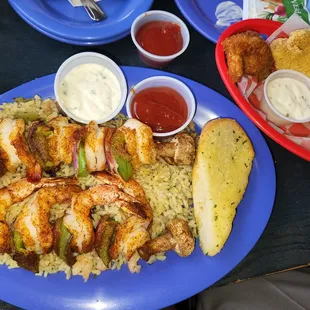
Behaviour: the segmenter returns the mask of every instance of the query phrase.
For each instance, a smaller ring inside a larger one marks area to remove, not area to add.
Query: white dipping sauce
[[[285,116],[299,120],[302,120],[310,117],[310,91],[306,84],[291,78],[277,78],[268,83],[267,88],[267,94],[271,103],[279,112]]]
[[[116,109],[120,102],[121,96],[121,89],[120,84],[115,75],[108,69],[101,65],[91,63],[89,64],[82,64],[72,69],[63,79],[60,84],[60,90],[59,94],[61,102],[72,114],[84,120],[97,120],[102,119],[108,116]]]

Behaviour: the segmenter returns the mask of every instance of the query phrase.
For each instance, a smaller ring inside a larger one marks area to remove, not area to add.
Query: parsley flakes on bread
[[[194,211],[197,224],[201,248],[206,255],[213,256],[220,252],[228,238],[230,234],[237,207],[242,199],[247,186],[255,153],[251,141],[241,126],[235,120],[227,118],[220,118],[208,122],[203,128],[199,140],[193,172],[193,189]]]

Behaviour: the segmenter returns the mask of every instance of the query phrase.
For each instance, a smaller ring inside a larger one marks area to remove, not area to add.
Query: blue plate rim
[[[223,277],[242,261],[251,250],[259,239],[266,227],[273,209],[276,191],[276,178],[275,169],[271,153],[261,133],[241,111],[241,110],[226,98],[212,90],[201,84],[183,77],[165,72],[151,69],[132,67],[122,67],[126,76],[132,72],[137,71],[139,75],[144,75],[148,76],[157,75],[166,75],[178,78],[192,88],[198,88],[211,93],[210,96],[217,98],[225,102],[236,112],[251,132],[251,139],[259,144],[263,149],[258,149],[257,155],[261,156],[267,156],[263,164],[265,171],[270,175],[263,180],[268,184],[269,192],[272,194],[268,196],[268,208],[263,215],[262,224],[259,231],[254,231],[255,237],[251,239],[247,249],[242,249],[241,258],[228,267],[220,277],[215,279],[212,284],[208,284],[207,286],[211,285]],[[149,308],[156,309],[164,307],[182,300],[191,296],[206,288],[205,282],[199,279],[189,286],[186,285],[186,290],[177,284],[174,292],[171,292],[171,287],[165,296],[161,296],[160,300],[154,300],[149,296],[145,296],[145,300],[143,305]],[[0,298],[26,308],[40,308],[40,304],[35,304],[36,301],[32,300],[32,302],[23,294],[18,294],[9,290],[10,282],[3,288]],[[11,96],[15,97],[14,92],[19,91],[24,91],[35,86],[36,90],[32,93],[38,92],[42,89],[44,90],[47,86],[38,87],[37,84],[45,84],[52,83],[55,75],[53,74],[29,82],[21,85],[1,95],[0,96],[0,101],[7,100],[2,98]],[[136,309],[143,309],[140,299]],[[118,309],[122,308],[121,303],[112,309]],[[0,279],[3,279],[2,272],[0,268]],[[6,297],[1,296],[5,292]],[[17,295],[20,300],[17,302]],[[50,309],[46,305],[45,309]],[[153,300],[154,304],[150,303]],[[190,274],[188,276],[190,281]],[[193,268],[190,265],[188,267]]]
[[[86,46],[94,46],[101,45],[113,42],[127,36],[130,32],[131,25],[134,19],[138,16],[151,8],[154,0],[139,0],[139,6],[127,17],[117,24],[117,27],[110,25],[104,25],[96,31],[104,34],[102,34],[91,37],[85,36],[80,38],[78,35],[67,34],[68,31],[72,32],[71,28],[53,21],[54,20],[47,22],[45,17],[39,14],[36,19],[31,16],[28,6],[24,3],[17,0],[9,0],[9,4],[22,19],[32,27],[47,36],[59,41],[75,45]],[[56,31],[56,29],[61,28],[63,32]],[[73,31],[79,32],[78,28]],[[109,36],[105,34],[109,32]]]
[[[175,0],[175,2],[177,6],[183,15],[194,28],[202,35],[214,43],[217,43],[217,41],[220,35],[220,33],[214,29],[214,25],[208,20],[205,17],[200,11],[195,4],[193,0]]]
[[[96,41],[81,41],[77,40],[77,41],[56,36],[42,29],[36,25],[31,24],[26,18],[24,15],[20,14],[18,15],[29,25],[42,34],[50,38],[63,43],[70,44],[78,46],[97,46],[106,44],[114,42],[119,40],[125,37],[129,34],[130,34],[130,30],[123,33],[118,36],[116,36],[102,40]]]

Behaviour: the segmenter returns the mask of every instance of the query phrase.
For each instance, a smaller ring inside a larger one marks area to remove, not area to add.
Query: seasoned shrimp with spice
[[[105,169],[106,163],[106,158],[104,149],[104,145],[107,128],[100,127],[92,120],[88,125],[88,129],[85,140],[84,147],[86,160],[87,170],[90,172],[97,171],[101,171]]]
[[[100,172],[92,174],[98,179],[105,184],[115,185],[126,193],[137,199],[141,203],[141,207],[147,217],[138,216],[134,214],[129,217],[117,230],[110,248],[109,253],[113,259],[116,259],[121,252],[128,261],[131,258],[137,249],[150,240],[150,237],[148,229],[152,220],[152,210],[146,197],[143,189],[138,182],[132,179],[126,182],[118,175],[112,175],[105,172]]]
[[[22,201],[32,194],[35,191],[41,188],[46,187],[52,187],[58,185],[70,185],[77,184],[77,180],[72,179],[68,178],[43,178],[37,183],[32,183],[24,179],[16,182],[5,188],[0,189],[0,253],[5,253],[11,251],[11,236],[10,229],[6,221],[6,214],[9,207],[14,204]]]
[[[48,145],[53,162],[58,164],[63,162],[68,165],[72,163],[74,154],[73,153],[74,148],[79,142],[82,136],[84,135],[86,128],[76,124],[69,123],[68,118],[62,116],[58,116],[50,121],[50,122],[47,124],[53,128],[53,134],[47,137],[48,141]]]
[[[141,122],[136,119],[128,119],[119,129],[124,135],[126,144],[126,148],[128,152],[132,157],[134,168],[137,168],[142,165],[148,164],[152,164],[156,162],[156,154],[155,143],[153,140],[153,132],[149,126]]]
[[[27,202],[23,205],[23,209],[17,218],[14,227],[14,232],[19,234],[24,247],[27,251],[31,251],[37,254],[49,253],[52,249],[53,243],[53,234],[52,227],[49,221],[50,217],[50,210],[53,205],[58,204],[65,204],[70,205],[73,195],[81,191],[80,187],[76,185],[65,185],[61,186],[56,186],[48,188],[43,188],[34,193]]]
[[[93,207],[97,205],[103,205],[113,203],[117,205],[121,209],[130,215],[134,215],[138,218],[148,221],[148,215],[145,211],[143,204],[132,196],[124,192],[115,185],[106,185],[102,184],[90,188],[74,196],[72,200],[71,206],[64,217],[64,224],[68,230],[72,235],[71,247],[78,253],[85,253],[89,251],[94,247],[95,235],[90,215],[90,212]]]
[[[13,120],[14,119],[5,118],[0,121],[0,156],[3,162],[6,169],[11,172],[15,172],[18,166],[22,164],[26,165],[27,173],[27,178],[29,181],[36,182],[40,180],[41,176],[41,168],[39,164],[34,157],[28,150],[24,135],[25,129],[25,122],[23,119],[19,119]]]

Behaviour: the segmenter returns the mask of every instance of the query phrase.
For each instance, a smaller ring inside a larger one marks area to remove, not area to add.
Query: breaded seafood
[[[233,83],[236,83],[240,81],[243,75],[247,75],[256,76],[259,81],[264,80],[272,71],[274,67],[274,60],[270,48],[266,42],[261,38],[257,32],[251,31],[248,31],[236,34],[224,40],[222,44],[226,55],[229,74]]]
[[[276,69],[290,69],[298,71],[310,77],[310,29],[301,29],[292,32],[288,38],[280,38],[273,41],[270,46],[275,61]]]

